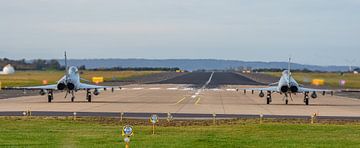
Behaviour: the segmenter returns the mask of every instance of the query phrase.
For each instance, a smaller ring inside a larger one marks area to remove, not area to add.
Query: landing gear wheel
[[[86,98],[88,102],[91,102],[92,96],[90,90],[87,90]]]
[[[48,95],[48,103],[51,103],[52,99],[52,96]]]
[[[91,95],[88,95],[87,99],[89,103],[90,102],[92,101],[92,99],[91,101],[92,97]]]
[[[309,95],[308,94],[310,93],[306,92],[304,95],[304,101],[305,105],[309,105]]]
[[[267,93],[267,104],[270,104],[272,102],[271,93],[269,90]]]
[[[309,99],[307,98],[304,100],[305,104],[305,105],[309,105]]]
[[[48,95],[48,101],[50,104],[53,99],[53,94],[52,90],[49,90]]]
[[[75,97],[71,97],[71,102],[74,102]]]
[[[285,104],[287,105],[289,101],[287,100],[285,100]]]

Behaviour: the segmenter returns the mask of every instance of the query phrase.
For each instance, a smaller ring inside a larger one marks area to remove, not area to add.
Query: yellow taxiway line
[[[186,99],[186,97],[184,97],[176,103],[174,104],[179,104],[180,103]]]
[[[201,99],[199,96],[197,100],[195,103],[196,106],[200,101]]]

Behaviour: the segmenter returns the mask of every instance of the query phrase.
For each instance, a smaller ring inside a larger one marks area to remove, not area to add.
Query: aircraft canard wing
[[[243,90],[258,91],[266,91],[277,92],[278,91],[277,87],[273,86],[273,87],[259,88],[241,88],[238,90]]]
[[[302,93],[307,92],[333,92],[333,90],[319,89],[315,89],[309,88],[299,87],[299,90],[298,91]]]
[[[22,89],[29,90],[57,90],[57,86],[56,84],[52,84],[52,85],[36,86],[24,87],[15,87],[11,89],[20,89],[24,90]]]
[[[113,87],[107,86],[101,86],[88,84],[82,83],[80,83],[79,88],[80,89],[100,89],[107,88],[111,88]]]

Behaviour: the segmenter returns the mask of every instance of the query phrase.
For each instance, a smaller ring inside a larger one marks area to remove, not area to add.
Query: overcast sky
[[[70,58],[152,58],[157,59],[180,58],[223,59],[261,61],[286,61],[287,57],[292,56],[295,62],[307,64],[326,65],[360,65],[358,58],[360,54],[360,0],[176,0],[45,0],[0,0],[0,57],[19,58],[62,58],[64,49],[68,51]]]

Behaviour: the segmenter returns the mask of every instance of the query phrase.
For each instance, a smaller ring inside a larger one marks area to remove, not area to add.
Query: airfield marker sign
[[[173,120],[173,117],[169,111],[167,114],[167,121],[169,122]]]
[[[158,121],[158,116],[155,114],[153,114],[152,116],[151,114],[150,121],[153,125],[153,133],[152,133],[154,136],[155,132],[155,125]]]
[[[120,122],[124,121],[123,120],[124,112],[121,112],[120,115]]]
[[[133,127],[129,125],[127,125],[123,127],[122,132],[122,136],[124,137],[125,147],[125,148],[129,148],[130,146],[130,137],[133,136]]]
[[[263,122],[263,118],[264,116],[262,112],[260,115],[260,124],[264,123]]]
[[[104,81],[104,77],[92,77],[92,82],[93,82],[97,84],[105,82]]]
[[[75,112],[73,112],[73,120],[76,120],[76,117],[77,113]]]
[[[214,111],[213,116],[213,124],[216,125],[216,113]]]

